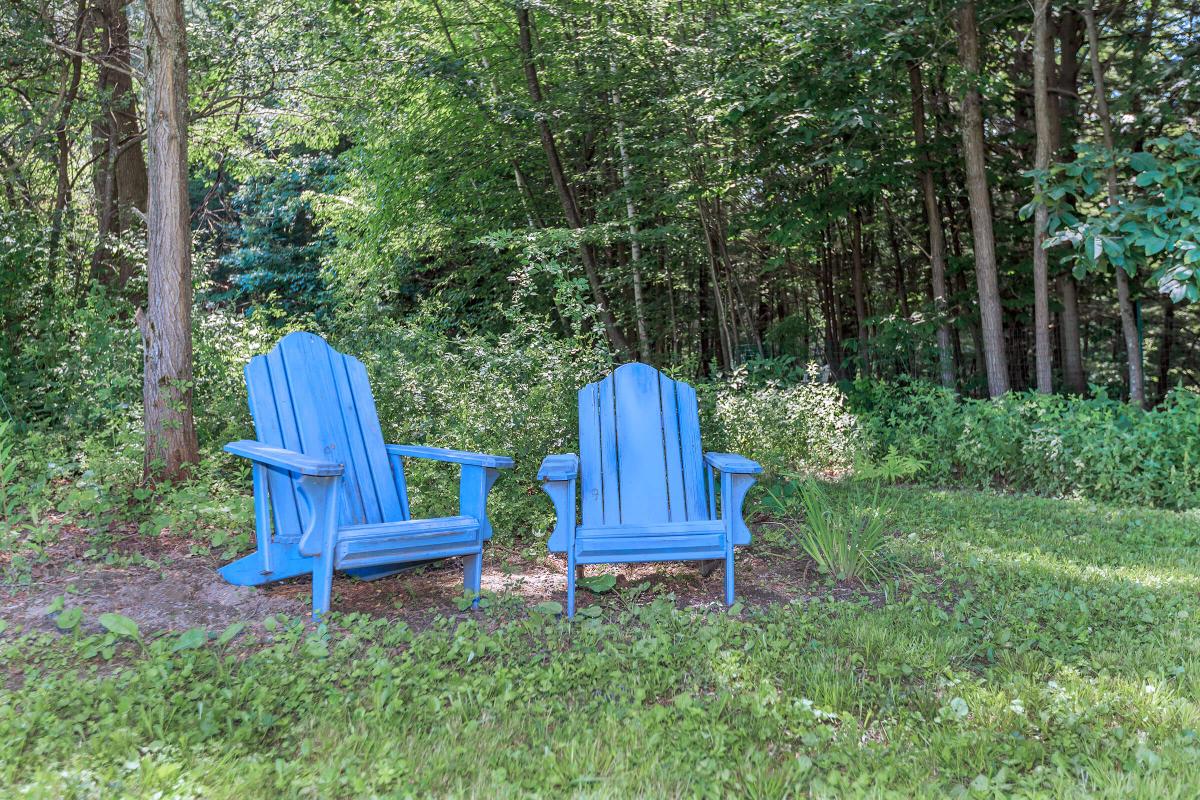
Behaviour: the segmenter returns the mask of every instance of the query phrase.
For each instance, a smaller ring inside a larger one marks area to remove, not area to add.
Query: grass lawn
[[[604,595],[602,616],[571,623],[530,610],[521,598],[499,595],[474,620],[445,620],[419,632],[382,618],[336,614],[318,630],[292,618],[208,640],[144,630],[138,639],[100,633],[18,633],[13,625],[0,636],[9,689],[0,696],[0,782],[7,796],[62,797],[162,796],[211,798],[396,796],[781,797],[1033,796],[1195,798],[1200,790],[1200,514],[1110,508],[1092,503],[901,488],[883,494],[896,513],[894,550],[910,571],[898,585],[768,607],[747,604],[738,613],[679,611],[671,598],[629,591]]]

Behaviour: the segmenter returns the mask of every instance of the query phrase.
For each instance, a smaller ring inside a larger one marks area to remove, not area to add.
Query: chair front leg
[[[305,475],[297,483],[298,495],[307,507],[309,522],[297,546],[303,555],[314,556],[312,594],[312,610],[314,621],[330,609],[332,578],[335,566],[338,523],[340,477],[318,477]]]
[[[491,538],[493,531],[486,513],[486,503],[487,495],[499,476],[499,470],[495,468],[464,464],[461,469],[459,493],[459,511],[460,515],[473,517],[479,521],[479,531],[477,535],[478,552],[465,556],[463,560],[464,573],[463,580],[464,592],[472,596],[472,609],[478,609],[482,580],[482,542]]]
[[[725,529],[725,573],[724,577],[725,599],[726,606],[732,606],[735,601],[734,545],[750,544],[751,537],[743,516],[743,507],[746,494],[756,481],[754,475],[722,472],[719,484],[721,495],[721,514]]]
[[[572,478],[568,480],[544,480],[541,485],[552,501],[556,512],[556,523],[547,544],[548,548],[551,552],[565,552],[567,556],[567,617],[573,618],[575,611],[575,590],[577,577],[576,549],[575,545],[576,523],[575,513],[577,480]]]

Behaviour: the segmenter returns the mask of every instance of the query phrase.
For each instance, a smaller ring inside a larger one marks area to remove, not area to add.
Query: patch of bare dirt
[[[114,611],[134,619],[143,630],[182,630],[198,626],[216,631],[238,620],[256,622],[276,613],[300,618],[309,615],[312,582],[303,576],[260,587],[239,587],[225,583],[215,571],[220,564],[214,557],[194,555],[182,537],[139,535],[136,530],[109,529],[109,550],[136,564],[110,567],[85,557],[94,534],[65,524],[47,559],[34,567],[32,585],[0,590],[0,617],[12,626],[48,630],[57,629],[48,610],[56,597],[63,596],[66,606],[82,606],[87,626],[95,629],[98,614]],[[332,608],[342,613],[361,612],[403,621],[420,630],[440,616],[462,616],[456,602],[463,595],[461,559],[453,558],[366,583],[339,573],[334,580]],[[617,592],[597,595],[583,589],[577,590],[577,607],[620,605],[619,591],[646,584],[636,603],[671,594],[680,608],[716,610],[722,608],[724,571],[720,564],[705,577],[695,561],[588,566],[587,575],[610,573],[617,577]],[[806,601],[815,597],[848,597],[865,593],[861,586],[827,584],[816,575],[810,562],[771,552],[765,545],[738,550],[736,557],[737,597],[745,606],[757,607]],[[485,550],[483,590],[530,605],[549,600],[565,602],[566,558],[554,554],[531,558],[514,549],[491,545]]]

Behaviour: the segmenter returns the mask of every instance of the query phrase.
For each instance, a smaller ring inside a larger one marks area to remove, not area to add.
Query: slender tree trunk
[[[1140,342],[1128,275],[1125,270],[1114,265],[1124,345],[1127,354],[1130,403],[1145,408],[1144,375]],[[1115,142],[1107,100],[1103,68],[1099,53],[1099,37],[1092,3],[1088,0],[1081,9],[1085,23],[1089,47],[1089,55],[1093,76],[1096,111],[1101,124],[1104,145],[1110,156],[1115,150]],[[1111,162],[1106,171],[1107,175],[1108,205],[1113,206],[1120,204],[1120,195],[1115,168]]]
[[[96,162],[95,184],[97,197],[98,245],[93,255],[92,275],[121,291],[136,271],[136,262],[126,257],[117,257],[114,263],[106,241],[135,224],[136,212],[146,213],[148,188],[145,158],[141,142],[141,128],[133,85],[129,25],[126,10],[127,0],[99,0],[96,5],[97,33],[98,86],[101,97],[101,112],[93,125]]]
[[[991,201],[986,172],[986,160],[981,97],[977,85],[981,67],[975,4],[974,0],[968,0],[958,9],[958,39],[959,55],[968,83],[962,99],[962,132],[973,235],[973,243],[984,352],[989,394],[993,399],[1009,391],[1009,380],[995,250]]]
[[[1044,203],[1037,203],[1034,216],[1033,247],[1034,319],[1036,383],[1038,393],[1048,394],[1052,392],[1052,379],[1048,255],[1043,246],[1047,233],[1048,221],[1048,209]],[[1048,31],[1049,0],[1035,0],[1033,29],[1034,49],[1033,61],[1036,144],[1035,169],[1044,175],[1050,166],[1052,143],[1052,125],[1047,67],[1047,47],[1052,45]],[[1036,179],[1039,186],[1045,181],[1040,177]]]
[[[1157,399],[1160,403],[1165,400],[1170,388],[1170,370],[1175,334],[1175,304],[1170,298],[1164,296],[1161,300],[1163,316],[1163,326],[1162,337],[1158,351]]]
[[[912,105],[914,137],[921,165],[920,180],[928,230],[931,271],[931,284],[934,306],[938,317],[937,340],[939,375],[942,386],[952,389],[955,385],[955,370],[951,342],[951,332],[948,320],[946,270],[946,242],[935,191],[933,173],[927,162],[924,97],[924,93],[919,62],[911,60],[908,64]]]
[[[855,208],[851,215],[851,248],[852,282],[856,321],[856,333],[859,359],[862,365],[863,374],[868,377],[871,373],[869,332],[867,326],[867,313],[863,264],[863,241],[860,209]]]
[[[1070,145],[1076,131],[1079,63],[1078,54],[1081,45],[1080,18],[1073,8],[1064,5],[1060,16],[1058,28],[1061,56],[1058,74],[1058,112],[1060,145],[1065,145],[1060,157],[1069,161],[1074,159],[1076,153]],[[1087,386],[1083,365],[1077,283],[1070,271],[1065,271],[1058,276],[1059,295],[1063,308],[1060,319],[1063,377],[1067,391],[1079,395],[1086,394]]]
[[[48,246],[47,292],[49,297],[55,291],[59,254],[66,217],[71,198],[69,126],[74,105],[77,98],[82,72],[82,51],[86,19],[90,13],[85,3],[81,1],[77,9],[73,45],[73,53],[69,56],[63,77],[63,84],[59,98],[59,110],[54,132],[56,147],[56,187]]]
[[[1068,272],[1062,272],[1058,278],[1058,286],[1063,308],[1060,318],[1061,322],[1061,339],[1064,380],[1067,390],[1075,395],[1083,395],[1087,389],[1086,381],[1082,366],[1077,286],[1073,276]]]
[[[148,0],[146,6],[147,139],[149,160],[148,229],[148,303],[144,312],[139,309],[138,320],[144,343],[144,421],[146,437],[144,473],[149,482],[182,478],[199,459],[192,409],[193,376],[191,330],[192,295],[189,212],[187,189],[187,53],[185,20],[182,0]]]
[[[528,7],[520,5],[516,9],[518,25],[518,44],[522,59],[528,92],[535,111],[540,140],[547,159],[552,178],[569,227],[580,231],[584,226],[571,188],[561,162],[553,133],[543,110],[543,97],[532,51],[532,23]],[[601,280],[592,245],[581,242],[580,252],[589,286],[613,350],[625,358],[633,359],[633,353],[611,310]]]
[[[732,368],[734,361],[733,351],[735,336],[731,331],[727,317],[725,301],[721,291],[717,267],[719,260],[719,250],[715,241],[716,235],[712,229],[711,212],[702,198],[697,198],[697,205],[702,229],[704,233],[708,257],[708,278],[711,285],[716,312],[723,365],[727,369]]]
[[[625,193],[625,202],[628,232],[630,236],[631,264],[636,322],[640,356],[644,360],[650,360],[651,352],[643,294],[643,281],[641,269],[642,254],[636,221],[636,212],[633,197],[631,163],[626,145],[625,126],[621,113],[620,91],[613,90],[611,94],[614,115],[616,119],[617,142],[621,165],[622,182]],[[612,73],[616,72],[615,63],[612,63]]]

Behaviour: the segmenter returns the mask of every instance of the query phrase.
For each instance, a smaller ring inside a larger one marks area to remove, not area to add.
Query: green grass
[[[402,625],[354,616],[335,618],[328,632],[288,622],[264,633],[172,653],[178,634],[119,640],[112,634],[3,638],[13,689],[0,695],[0,784],[35,797],[196,796],[208,798],[394,796],[782,797],[1041,796],[1192,798],[1200,794],[1200,514],[1114,509],[1090,503],[897,488],[883,493],[897,523],[896,555],[914,569],[916,586],[848,601],[823,601],[731,615],[676,612],[667,598],[626,604],[614,596],[603,619],[572,624],[538,615],[498,597],[484,616],[457,626],[447,621],[415,636]]]

